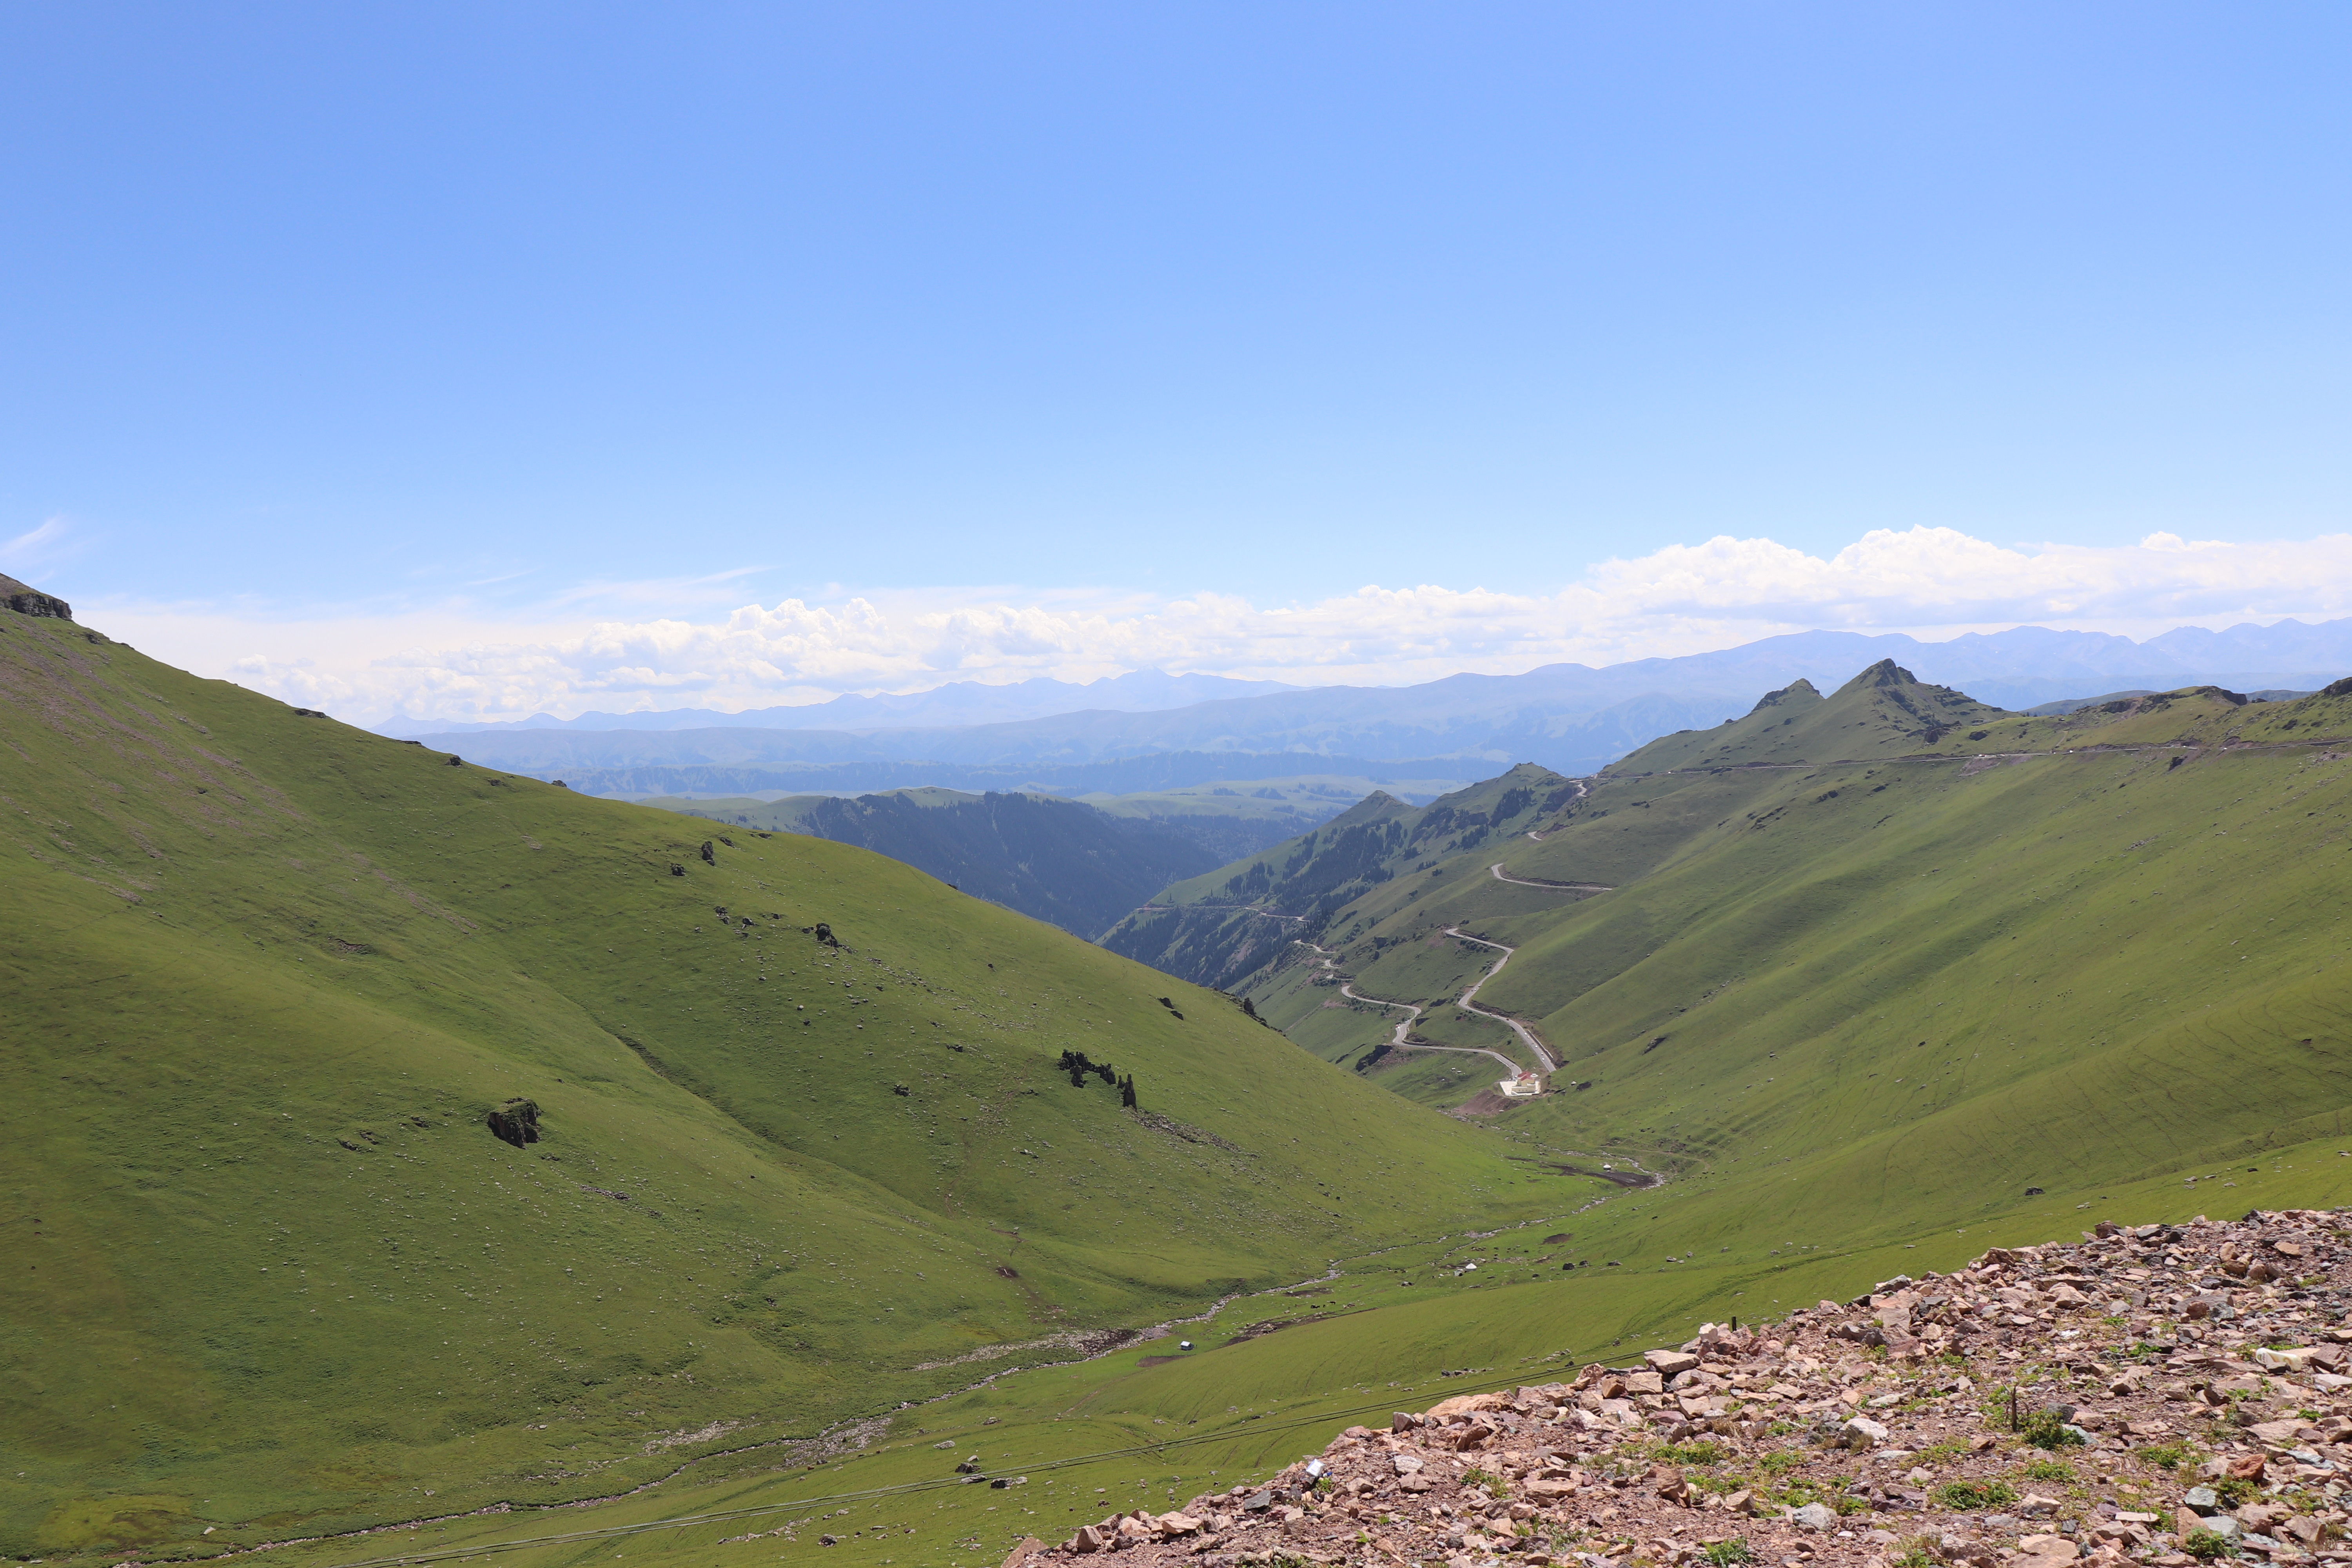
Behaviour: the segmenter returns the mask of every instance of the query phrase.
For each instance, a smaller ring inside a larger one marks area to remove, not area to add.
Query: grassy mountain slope
[[[14,1553],[190,1549],[208,1524],[223,1542],[628,1489],[701,1454],[779,1438],[983,1376],[1042,1336],[1188,1310],[1240,1284],[1311,1274],[1334,1253],[1508,1215],[1540,1194],[1482,1140],[1296,1051],[1232,1006],[876,855],[813,838],[733,832],[467,765],[174,670],[65,622],[0,615],[1,780],[13,864],[0,913],[9,1024],[0,1219],[13,1243],[0,1289],[0,1417],[14,1461],[0,1478],[0,1543]],[[1138,1078],[1141,1112],[1055,1068],[1068,1048]],[[512,1096],[537,1103],[541,1141],[509,1147],[484,1121]]]
[[[1168,883],[1215,862],[1215,851],[1160,823],[1113,816],[1080,802],[1021,793],[971,795],[941,789],[914,789],[856,796],[795,796],[768,805],[740,802],[732,810],[692,802],[675,805],[681,813],[857,845],[917,868],[968,893],[1000,903],[1090,940]]]
[[[1473,955],[1427,944],[1451,924],[1519,949],[1480,999],[1530,1021],[1565,1062],[1559,1079],[1591,1084],[1508,1112],[1517,1124],[1579,1143],[1627,1142],[1685,1170],[1717,1161],[1838,1160],[1848,1188],[1906,1194],[2080,1178],[2124,1180],[2162,1158],[2295,1132],[2307,1115],[2332,1121],[2347,1098],[2341,921],[2326,890],[2340,875],[2346,765],[2322,746],[2252,750],[2244,736],[2341,727],[2343,698],[2250,707],[2202,688],[2052,718],[2000,717],[1882,667],[1822,701],[1769,701],[1700,748],[1671,736],[1621,763],[1543,838],[1509,845],[1505,873],[1536,881],[1606,881],[1616,892],[1532,908],[1546,893],[1477,876],[1485,854],[1436,868],[1410,897],[1382,886],[1332,917],[1330,930],[1360,932],[1340,959],[1362,993],[1419,1001],[1434,990],[1399,954],[1451,985]],[[1255,977],[1253,995],[1278,1024],[1338,1032],[1294,963]],[[1921,713],[1974,722],[1973,756],[1955,756],[1948,738],[1915,755],[1894,754],[1905,719]],[[1435,1042],[1494,1044],[1498,1025],[1441,1012],[1423,1032]],[[1877,747],[1882,760],[1811,763],[1801,748],[1840,756]]]

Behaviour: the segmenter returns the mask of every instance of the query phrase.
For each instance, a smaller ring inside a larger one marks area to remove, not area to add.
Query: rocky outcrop
[[[1360,1426],[1265,1482],[1200,1496],[1174,1512],[1115,1514],[1053,1547],[1025,1541],[1010,1560],[1048,1568],[1116,1551],[1139,1565],[1504,1564],[1714,1568],[1751,1562],[1815,1568],[2180,1568],[2247,1553],[2277,1564],[2352,1563],[2343,1478],[2352,1469],[2352,1334],[2342,1302],[2352,1283],[2352,1214],[2294,1211],[2182,1226],[2100,1226],[2079,1245],[1992,1250],[1955,1274],[1891,1279],[1850,1303],[1823,1302],[1773,1324],[1706,1326],[1693,1341],[1624,1366],[1586,1365],[1572,1381],[1461,1396],[1374,1429]]]
[[[494,1135],[518,1148],[540,1141],[539,1108],[529,1099],[517,1098],[509,1100],[488,1113],[487,1123]]]
[[[15,613],[30,616],[56,618],[69,621],[73,618],[68,602],[39,591],[12,577],[0,574],[0,605]]]

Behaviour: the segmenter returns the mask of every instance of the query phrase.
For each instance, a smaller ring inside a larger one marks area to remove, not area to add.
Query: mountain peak
[[[1322,826],[1327,828],[1343,828],[1383,817],[1397,812],[1411,812],[1416,809],[1404,801],[1382,790],[1376,789]]]
[[[1838,690],[1839,697],[1856,689],[1881,689],[1921,684],[1913,673],[1891,658],[1883,658],[1862,671]]]
[[[1769,708],[1786,706],[1806,706],[1824,700],[1818,689],[1807,679],[1800,678],[1788,687],[1769,691],[1759,700],[1751,712],[1759,712]]]
[[[1935,750],[1953,731],[1999,718],[2002,711],[1950,688],[1922,683],[1908,669],[1887,658],[1866,667],[1825,699],[1806,680],[1766,694],[1746,716],[1710,731],[1680,732],[1654,742],[1608,770],[1612,773],[1644,773],[1773,763],[1820,763],[1916,753]]]

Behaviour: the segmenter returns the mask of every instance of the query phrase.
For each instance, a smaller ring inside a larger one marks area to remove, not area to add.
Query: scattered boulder
[[[1855,1449],[1868,1449],[1883,1446],[1888,1438],[1888,1428],[1878,1422],[1856,1415],[1848,1419],[1838,1429],[1843,1446]]]

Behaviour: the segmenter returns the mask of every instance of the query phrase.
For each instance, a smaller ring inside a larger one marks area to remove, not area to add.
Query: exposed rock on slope
[[[2099,1228],[2080,1245],[1991,1251],[1955,1275],[1887,1280],[1868,1295],[1742,1330],[1711,1325],[1679,1350],[1650,1352],[1637,1367],[1586,1366],[1572,1383],[1457,1397],[1378,1431],[1358,1426],[1265,1484],[1197,1498],[1175,1513],[1115,1515],[1051,1549],[1028,1542],[1007,1562],[1047,1564],[1115,1550],[1139,1563],[1534,1563],[1727,1564],[1746,1561],[1881,1568],[1937,1561],[1970,1568],[2122,1568],[2126,1562],[2185,1568],[2199,1559],[2252,1552],[2277,1563],[2352,1561],[2342,1482],[2352,1456],[2352,1343],[2341,1304],[2352,1274],[2346,1212],[2288,1211],[2238,1222]]]
[[[66,601],[35,589],[29,585],[5,574],[0,574],[0,605],[19,615],[72,620],[71,607]]]

